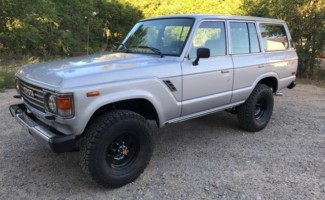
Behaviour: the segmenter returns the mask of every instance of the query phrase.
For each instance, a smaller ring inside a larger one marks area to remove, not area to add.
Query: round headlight
[[[20,94],[20,88],[18,79],[15,80],[15,81],[17,93]]]
[[[49,111],[54,112],[52,113],[56,113],[57,109],[56,100],[56,96],[54,95],[50,95],[48,98],[48,105]]]

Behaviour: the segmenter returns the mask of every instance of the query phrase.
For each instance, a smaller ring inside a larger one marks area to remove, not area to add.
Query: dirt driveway
[[[16,92],[12,90],[0,94],[0,199],[251,199],[325,199],[325,89],[309,85],[298,85],[294,90],[284,90],[284,97],[275,97],[276,101],[272,119],[266,129],[260,132],[254,133],[245,132],[240,129],[235,116],[225,112],[218,113],[178,124],[167,126],[155,134],[156,147],[151,162],[143,174],[134,182],[118,189],[105,189],[95,184],[84,176],[78,164],[78,153],[55,154],[48,150],[32,138],[9,114],[8,107],[14,100],[10,97]]]

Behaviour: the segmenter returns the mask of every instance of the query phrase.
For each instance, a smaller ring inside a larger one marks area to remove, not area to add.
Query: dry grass
[[[18,56],[11,54],[2,54],[0,57],[0,92],[2,92],[6,89],[10,89],[15,87],[15,74],[21,67],[22,66],[28,64],[33,64],[38,63],[42,61],[39,57],[29,56]]]
[[[325,88],[325,81],[324,77],[323,79],[314,80],[308,79],[298,78],[297,81],[298,84],[304,84],[315,85],[320,87]]]
[[[0,60],[0,92],[2,92],[6,89],[14,88],[15,86],[15,74],[20,68],[22,66],[26,64],[30,64],[37,63],[39,62],[39,58],[27,56],[21,57],[16,56],[9,54],[5,54],[7,55],[1,55]]]
[[[16,69],[13,67],[6,67],[0,66],[0,92],[2,92],[6,89],[13,88],[15,87],[15,77]]]

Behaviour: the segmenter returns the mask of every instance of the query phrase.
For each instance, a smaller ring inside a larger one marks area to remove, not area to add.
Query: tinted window
[[[288,48],[288,41],[285,29],[283,25],[277,25],[265,24],[261,24],[260,27],[261,34],[263,47],[265,51],[275,51],[284,50]]]
[[[210,57],[226,55],[226,48],[225,29],[224,22],[202,22],[197,31],[193,41],[192,46],[189,57],[192,58],[196,57],[196,52],[197,48],[202,47],[209,48],[210,50]]]
[[[248,23],[249,34],[250,46],[250,51],[251,53],[255,53],[260,52],[260,47],[257,33],[256,28],[254,24],[255,23]]]
[[[232,47],[231,45],[232,53],[233,54],[241,54],[248,53],[250,52],[249,43],[249,36],[248,32],[247,25],[246,23],[239,23],[235,22],[237,23],[230,23],[231,37]]]

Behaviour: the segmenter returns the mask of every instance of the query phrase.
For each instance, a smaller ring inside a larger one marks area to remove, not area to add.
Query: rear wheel
[[[130,111],[121,110],[108,113],[100,117],[87,129],[85,137],[80,149],[80,163],[83,170],[88,175],[96,182],[101,185],[108,187],[119,187],[131,182],[137,178],[142,173],[149,162],[152,154],[153,146],[149,125],[143,117],[136,113]]]
[[[271,88],[266,85],[262,84],[258,84],[244,104],[240,105],[238,109],[238,120],[241,126],[246,130],[252,132],[258,131],[264,129],[267,125],[271,117],[273,109],[274,102],[273,95]]]

